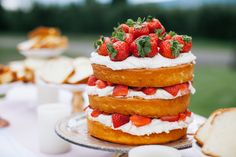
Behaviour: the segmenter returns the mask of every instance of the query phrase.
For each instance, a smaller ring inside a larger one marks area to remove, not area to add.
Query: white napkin
[[[20,145],[17,141],[13,139],[9,133],[4,129],[0,129],[0,156],[3,157],[36,157],[36,155],[32,152]]]

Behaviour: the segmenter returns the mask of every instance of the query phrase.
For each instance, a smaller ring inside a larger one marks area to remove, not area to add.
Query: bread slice
[[[91,75],[93,74],[93,72],[91,64],[89,59],[84,57],[78,57],[80,58],[76,58],[73,63],[74,69],[74,73],[70,76],[66,82],[70,84],[75,84],[87,78]]]
[[[211,115],[207,121],[197,132],[195,136],[196,141],[202,145],[203,145],[202,149],[203,153],[204,153],[211,156],[222,157],[235,157],[236,155],[236,141],[234,137],[236,132],[236,122],[235,124],[236,118],[236,108],[229,108],[225,109],[220,109],[216,111]]]
[[[197,131],[194,137],[196,140],[198,144],[202,146],[206,140],[211,130],[212,125],[212,121],[215,117],[217,115],[223,112],[224,109],[219,109],[217,110],[211,114],[209,118],[207,120]]]
[[[40,77],[45,81],[50,83],[54,83],[59,84],[64,83],[73,72],[74,70],[73,63],[72,65],[71,59],[64,58],[60,58],[58,59],[54,59],[49,61],[44,65],[40,71]]]

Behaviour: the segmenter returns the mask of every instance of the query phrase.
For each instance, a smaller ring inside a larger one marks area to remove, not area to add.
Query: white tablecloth
[[[111,157],[113,153],[85,148],[78,146],[72,145],[71,151],[65,154],[53,155],[44,154],[39,151],[38,144],[37,119],[36,115],[37,99],[37,91],[35,87],[31,85],[26,85],[22,86],[19,86],[9,91],[6,97],[0,100],[0,116],[10,121],[10,125],[8,128],[0,129],[0,157]],[[193,143],[193,147],[188,149],[182,150],[181,151],[183,157],[202,157],[204,156],[197,145]],[[60,95],[60,101],[69,104],[71,100],[71,94],[63,91]]]

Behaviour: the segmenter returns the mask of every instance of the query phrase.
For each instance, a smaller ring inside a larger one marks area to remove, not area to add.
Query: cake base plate
[[[89,135],[88,133],[86,119],[84,114],[79,114],[81,115],[76,114],[78,115],[73,115],[58,122],[55,128],[55,131],[58,136],[67,141],[73,144],[93,149],[108,151],[113,152],[117,152],[119,154],[126,153],[131,149],[135,147],[135,146],[117,144],[100,140]],[[197,115],[194,115],[194,122],[190,125],[188,129],[188,136],[177,141],[171,142],[163,145],[173,147],[179,149],[183,149],[187,148],[192,147],[192,136],[201,124],[205,122],[205,118]]]

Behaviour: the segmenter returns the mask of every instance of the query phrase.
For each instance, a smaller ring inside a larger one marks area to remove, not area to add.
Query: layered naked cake
[[[91,53],[91,59],[94,75],[89,78],[88,82],[87,91],[90,105],[85,109],[87,116],[88,128],[90,135],[100,139],[116,143],[133,145],[148,144],[160,144],[174,141],[186,136],[187,127],[192,122],[192,114],[188,109],[190,101],[190,95],[196,93],[192,84],[193,78],[193,71],[196,57],[191,52],[192,42],[192,38],[186,35],[178,35],[172,31],[167,33],[165,29],[158,19],[148,17],[147,20],[138,18],[136,21],[129,19],[124,23],[115,28],[112,37],[101,37],[96,43],[96,52]]]

